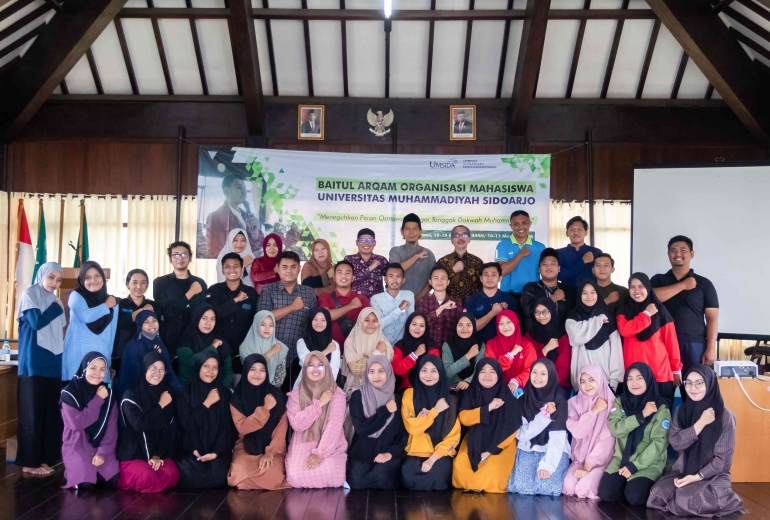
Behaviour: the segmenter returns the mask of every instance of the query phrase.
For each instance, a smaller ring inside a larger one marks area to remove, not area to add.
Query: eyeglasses
[[[166,372],[165,368],[150,367],[148,371],[154,374],[158,374],[162,375]]]
[[[455,233],[451,236],[454,238],[469,238],[469,233]]]
[[[692,388],[699,389],[703,388],[706,384],[707,383],[703,380],[699,380],[694,382],[693,381],[689,381],[685,380],[683,384],[684,384],[685,388]]]
[[[311,371],[315,369],[316,369],[320,371],[324,371],[325,369],[325,365],[321,364],[317,365],[310,364],[306,366],[309,373]]]
[[[172,253],[171,256],[172,258],[177,259],[185,259],[189,258],[190,255],[187,253]]]
[[[546,309],[547,310],[538,311],[534,311],[534,316],[542,316],[544,317],[550,315],[550,311]]]
[[[358,242],[366,244],[375,242],[375,239],[373,238],[360,238],[359,237]]]

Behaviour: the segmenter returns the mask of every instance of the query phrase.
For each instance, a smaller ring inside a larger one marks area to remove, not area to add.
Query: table
[[[736,421],[736,447],[731,471],[733,482],[770,482],[770,466],[767,462],[766,457],[768,442],[770,438],[770,413],[757,409],[747,398],[735,378],[719,378],[719,385],[726,406],[734,414]],[[763,381],[756,379],[741,379],[742,384],[755,403],[764,408],[770,409],[770,382]]]

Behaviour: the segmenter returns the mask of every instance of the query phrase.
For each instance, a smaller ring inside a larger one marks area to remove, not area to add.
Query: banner
[[[315,238],[324,238],[330,243],[334,262],[356,252],[355,240],[359,228],[370,228],[376,233],[377,245],[375,252],[387,257],[391,247],[403,244],[400,229],[404,214],[415,213],[422,219],[422,242],[438,258],[452,251],[450,232],[455,225],[468,226],[472,241],[468,250],[486,261],[493,261],[496,243],[511,236],[509,224],[511,212],[526,210],[532,219],[531,235],[542,243],[548,243],[550,200],[550,155],[480,155],[474,156],[384,155],[302,152],[244,148],[200,147],[199,153],[198,206],[198,242],[195,253],[198,258],[216,258],[228,239],[229,232],[236,228],[246,229],[252,250],[257,257],[262,256],[262,238],[270,232],[281,233],[286,249],[295,250],[304,261],[309,256],[308,247]]]

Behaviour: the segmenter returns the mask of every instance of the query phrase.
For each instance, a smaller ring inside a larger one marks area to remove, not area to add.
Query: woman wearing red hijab
[[[257,259],[252,263],[250,275],[252,281],[257,292],[260,293],[263,286],[280,280],[276,269],[277,263],[277,259],[283,248],[281,237],[275,233],[271,233],[264,238],[263,243],[264,256]]]
[[[515,392],[519,388],[523,388],[529,378],[531,365],[537,359],[537,355],[530,341],[522,339],[518,317],[513,311],[505,309],[497,315],[496,321],[497,335],[486,343],[486,356],[497,360],[500,364],[511,392]]]

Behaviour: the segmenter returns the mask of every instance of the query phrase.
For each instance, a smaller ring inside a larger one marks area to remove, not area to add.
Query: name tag
[[[126,308],[120,310],[125,313],[132,313],[135,312],[129,309],[124,309]]]
[[[243,304],[242,307],[243,310],[249,310],[251,309],[251,305],[249,304]]]

